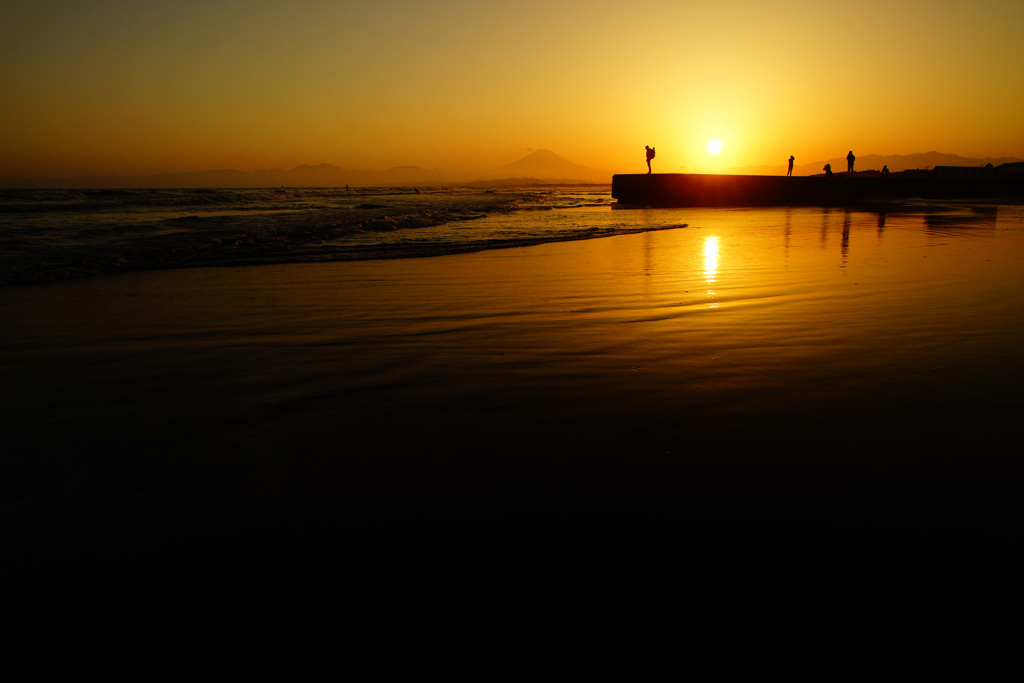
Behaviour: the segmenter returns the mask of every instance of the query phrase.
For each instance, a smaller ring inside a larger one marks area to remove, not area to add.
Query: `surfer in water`
[[[648,174],[652,173],[651,172],[651,161],[655,156],[655,148],[645,145],[646,153],[646,162],[648,166]]]

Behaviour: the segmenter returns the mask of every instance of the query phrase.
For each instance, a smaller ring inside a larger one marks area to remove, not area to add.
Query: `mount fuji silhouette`
[[[515,162],[498,168],[486,175],[490,178],[526,178],[550,180],[596,182],[605,183],[610,182],[610,175],[569,161],[550,150],[543,149],[532,152],[525,157]]]

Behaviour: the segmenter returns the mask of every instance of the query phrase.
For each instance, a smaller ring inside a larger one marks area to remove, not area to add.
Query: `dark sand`
[[[952,227],[890,217],[883,229],[873,213],[784,211],[729,215],[720,229],[698,228],[432,259],[139,273],[0,291],[4,428],[4,559],[11,605],[3,637],[23,653],[57,654],[71,662],[138,664],[156,671],[219,660],[238,670],[328,658],[342,671],[578,671],[765,650],[790,663],[816,655],[976,640],[998,648],[1020,635],[1021,472],[1017,444],[1024,331],[1020,213]]]

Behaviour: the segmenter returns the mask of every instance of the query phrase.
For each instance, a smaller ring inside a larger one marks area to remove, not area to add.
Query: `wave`
[[[607,191],[561,189],[544,191],[526,191],[431,188],[362,188],[354,192],[339,188],[257,190],[16,190],[0,192],[0,285],[27,284],[108,273],[189,267],[342,260],[409,258],[511,247],[632,232],[636,229],[620,220],[613,225],[593,225],[593,216],[565,221],[566,211],[607,210],[612,200]]]

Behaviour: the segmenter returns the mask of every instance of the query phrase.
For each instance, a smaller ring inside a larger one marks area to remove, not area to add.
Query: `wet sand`
[[[29,651],[56,649],[85,659],[293,661],[293,657],[342,657],[349,667],[502,671],[553,657],[568,667],[609,666],[621,654],[658,656],[687,645],[712,650],[772,642],[783,657],[795,638],[832,652],[856,641],[932,643],[971,635],[997,642],[1019,632],[1020,467],[1013,445],[1022,404],[1024,297],[1019,209],[947,225],[862,213],[807,210],[730,213],[718,226],[426,259],[138,273],[0,291],[0,309],[10,325],[3,338],[5,460],[4,553],[27,606],[6,635]]]

